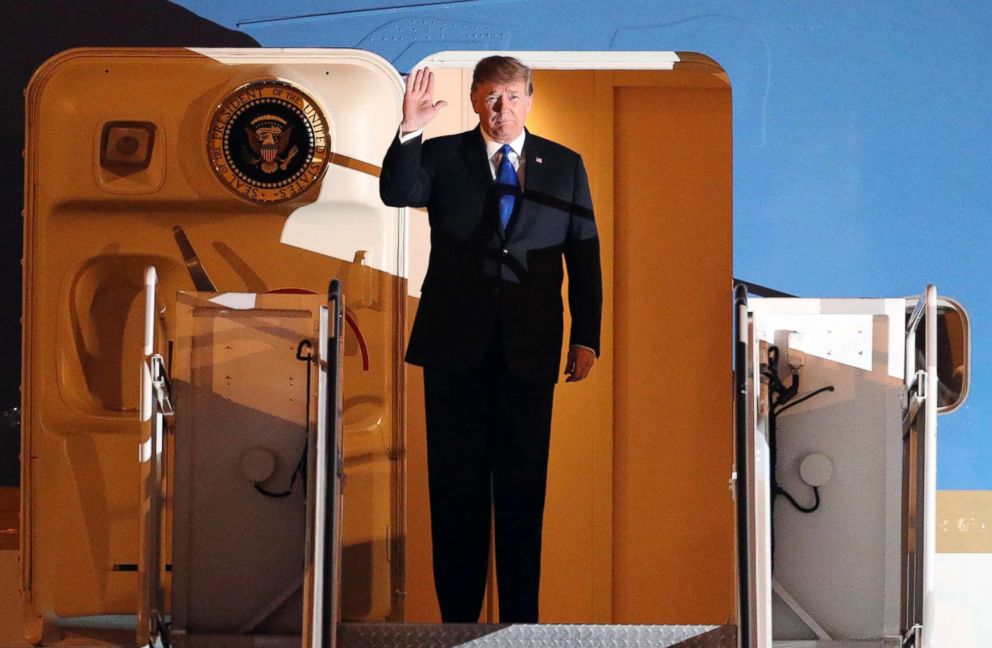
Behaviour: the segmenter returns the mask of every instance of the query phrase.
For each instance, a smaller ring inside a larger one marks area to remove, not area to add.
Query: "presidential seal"
[[[261,204],[277,203],[293,199],[305,193],[318,182],[326,170],[330,140],[325,117],[316,102],[304,92],[288,83],[280,81],[260,81],[243,86],[228,96],[218,107],[211,121],[208,134],[208,155],[216,175],[232,191],[244,199]]]

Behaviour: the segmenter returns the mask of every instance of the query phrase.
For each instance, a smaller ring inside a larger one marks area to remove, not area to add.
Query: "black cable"
[[[296,359],[307,362],[305,395],[307,404],[305,411],[305,431],[306,437],[302,453],[296,469],[297,473],[301,477],[304,497],[306,497],[307,479],[307,465],[309,437],[310,431],[310,413],[311,375],[313,355],[313,347],[310,340],[304,338],[298,345],[296,352]],[[302,355],[305,347],[306,349],[306,356]]]
[[[811,513],[815,511],[819,508],[821,502],[819,492],[817,486],[813,486],[814,498],[814,504],[810,507],[804,507],[788,492],[783,488],[777,485],[777,480],[774,487],[776,495],[781,494],[798,510],[803,513]],[[770,420],[775,419],[783,412],[812,398],[821,393],[829,391],[831,392],[835,389],[833,385],[820,388],[780,407],[774,408],[770,416]]]
[[[815,511],[819,508],[821,502],[818,487],[813,485],[814,498],[815,498],[814,504],[810,507],[804,507],[789,493],[779,486],[777,494],[780,494],[786,497],[789,502],[798,510],[803,513],[811,513]]]
[[[254,484],[255,489],[261,494],[267,497],[274,498],[285,498],[292,494],[292,487],[296,476],[296,472],[294,469],[293,477],[290,482],[289,490],[283,491],[278,493],[269,491],[263,487],[258,483]]]
[[[776,417],[784,411],[801,403],[821,393],[828,391],[834,391],[835,387],[831,385],[816,390],[782,407],[778,408],[775,412]]]
[[[275,498],[285,498],[292,494],[293,487],[298,477],[302,478],[304,497],[306,493],[308,445],[308,438],[305,442],[301,456],[291,476],[288,489],[281,492],[270,492],[258,483],[254,484],[255,490],[266,497]],[[306,385],[307,404],[305,410],[305,429],[308,437],[310,427],[310,409],[309,400],[311,389],[311,376],[312,344],[310,340],[304,338],[298,345],[296,352],[296,359],[307,362]],[[306,355],[302,354],[306,348]]]
[[[782,494],[795,508],[803,513],[812,513],[818,509],[821,502],[818,487],[814,487],[814,503],[812,507],[804,507],[789,493],[778,484],[777,475],[777,418],[779,414],[821,393],[834,390],[834,386],[823,387],[794,400],[799,389],[800,379],[798,371],[793,370],[791,383],[787,387],[779,377],[778,366],[780,351],[777,346],[771,345],[768,350],[768,364],[759,372],[769,380],[768,440],[770,465],[770,490],[772,498],[772,506],[770,523],[771,529],[771,553],[774,568],[775,543],[776,544],[774,528],[775,513],[774,498]]]

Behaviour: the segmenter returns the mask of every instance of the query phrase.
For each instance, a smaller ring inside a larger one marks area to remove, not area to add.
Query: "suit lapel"
[[[542,146],[539,139],[528,131],[524,144],[522,155],[524,159],[524,168],[523,193],[507,232],[507,237],[519,226],[520,222],[532,217],[532,210],[535,205],[533,201],[529,199],[529,195],[539,194],[546,185],[546,172]]]
[[[527,131],[527,136],[524,145],[522,154],[525,162],[524,167],[524,199],[528,191],[540,191],[545,185],[546,171],[543,147],[540,139]]]
[[[464,134],[460,151],[467,169],[484,203],[494,182],[484,142],[479,127]]]

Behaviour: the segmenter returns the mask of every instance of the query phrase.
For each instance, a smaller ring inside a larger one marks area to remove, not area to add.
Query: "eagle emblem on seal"
[[[246,127],[248,146],[250,150],[245,152],[249,164],[253,166],[259,166],[263,172],[270,174],[278,170],[285,171],[292,160],[299,152],[299,146],[289,147],[293,126],[287,120],[273,114],[265,114],[251,120],[250,125]]]

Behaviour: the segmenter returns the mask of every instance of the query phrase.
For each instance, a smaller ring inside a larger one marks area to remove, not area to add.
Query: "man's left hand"
[[[587,377],[596,359],[595,352],[591,349],[580,346],[571,346],[568,351],[565,370],[564,373],[569,376],[565,382],[574,382],[582,380]]]

